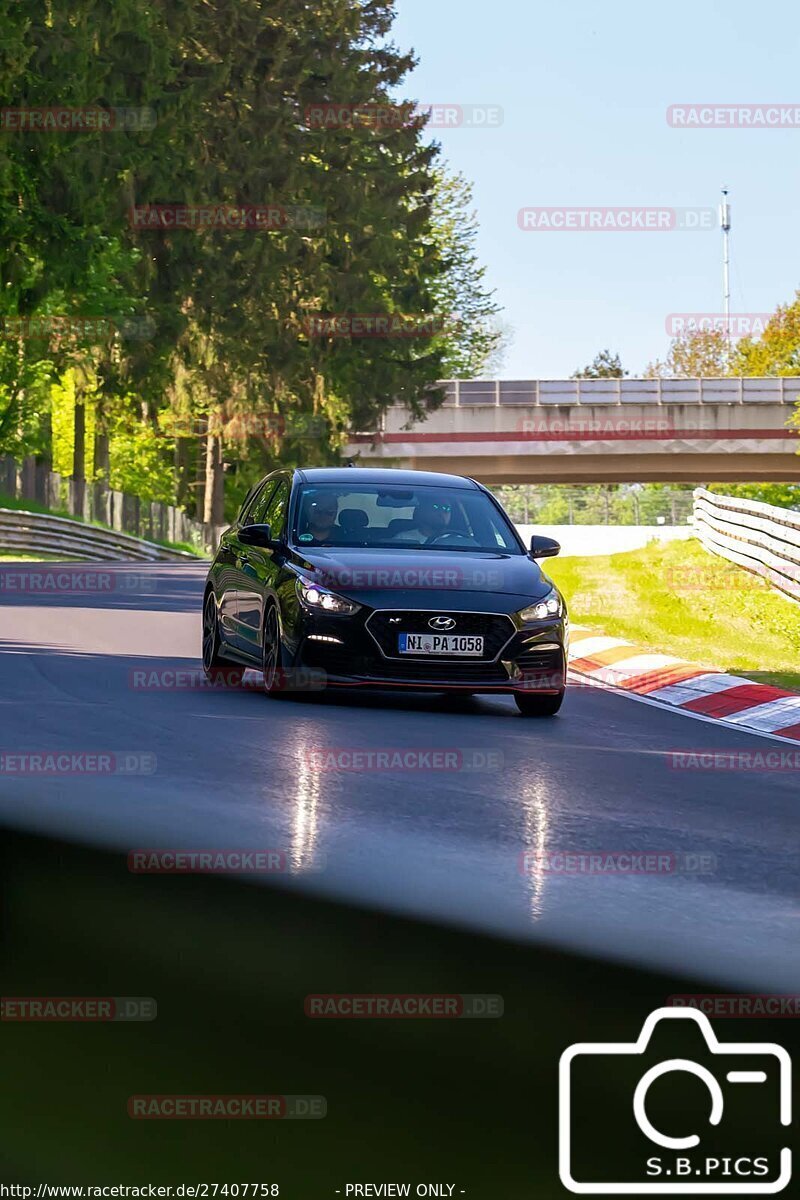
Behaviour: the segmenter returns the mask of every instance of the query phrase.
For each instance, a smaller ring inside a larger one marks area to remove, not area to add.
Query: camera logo
[[[791,1124],[791,1059],[785,1048],[773,1043],[719,1043],[707,1016],[694,1009],[660,1008],[648,1016],[636,1043],[576,1043],[561,1055],[559,1070],[559,1173],[562,1184],[572,1193],[589,1195],[650,1194],[774,1194],[784,1189],[791,1179],[792,1155],[779,1128]],[[597,1109],[617,1121],[613,1142],[597,1129]],[[679,1045],[693,1053],[693,1058],[672,1056]]]

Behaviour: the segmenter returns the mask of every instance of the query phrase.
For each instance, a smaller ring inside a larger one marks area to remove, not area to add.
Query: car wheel
[[[274,604],[269,604],[265,613],[262,643],[262,657],[263,689],[267,696],[274,697],[285,691],[285,682],[281,659],[279,623],[277,609]]]
[[[202,659],[205,677],[212,683],[236,687],[241,685],[244,673],[244,668],[224,658],[220,653],[221,643],[219,631],[217,608],[213,591],[209,591],[206,598],[203,611]]]
[[[514,699],[521,715],[527,717],[547,717],[555,715],[559,711],[566,691],[562,688],[557,694],[549,695],[515,694]]]

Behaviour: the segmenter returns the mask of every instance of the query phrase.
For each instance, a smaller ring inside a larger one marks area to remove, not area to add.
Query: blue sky
[[[737,0],[664,6],[620,0],[605,5],[579,0],[542,4],[532,0],[399,0],[394,40],[421,60],[402,92],[423,103],[501,105],[504,119],[497,128],[436,130],[446,160],[473,181],[481,228],[479,251],[515,338],[499,374],[505,378],[561,377],[586,364],[603,347],[618,351],[631,375],[669,349],[665,321],[669,313],[721,311],[721,233],[716,226],[708,232],[522,232],[516,214],[524,206],[717,206],[722,185],[730,187],[732,208],[732,311],[767,312],[792,299],[800,283],[797,220],[800,203],[800,129],[672,129],[665,113],[671,104],[800,104],[797,63],[800,8],[794,0],[759,6]]]

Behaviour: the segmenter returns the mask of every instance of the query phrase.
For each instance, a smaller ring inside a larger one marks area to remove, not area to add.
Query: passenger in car
[[[420,544],[445,532],[450,524],[452,507],[449,503],[426,500],[418,505],[414,514],[413,525],[409,528],[402,530],[395,534],[392,540],[398,543]]]

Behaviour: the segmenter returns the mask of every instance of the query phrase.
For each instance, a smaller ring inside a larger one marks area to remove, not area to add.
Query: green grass
[[[0,493],[0,508],[39,513],[63,518],[75,521],[82,524],[90,524],[102,529],[110,528],[99,521],[86,522],[82,517],[73,515],[63,509],[51,509],[33,500],[19,499]],[[183,542],[174,543],[153,538],[144,539],[167,549],[185,551],[200,559],[207,559],[207,555],[192,544]],[[0,557],[6,557],[5,553],[0,549]]]
[[[34,500],[18,499],[0,492],[0,508],[40,513],[78,521],[83,523],[82,518],[73,516],[63,509],[50,509]]]
[[[696,540],[651,544],[640,550],[603,557],[577,557],[551,560],[545,568],[567,597],[571,620],[661,652],[777,686],[800,692],[800,604],[770,590],[761,579],[704,550]]]
[[[185,542],[173,542],[163,541],[156,538],[146,539],[154,544],[169,549],[184,551],[191,554],[199,559],[208,560],[209,556],[203,551],[198,549],[195,545]]]
[[[5,563],[38,563],[61,562],[56,554],[18,554],[12,550],[0,550],[0,562]]]

